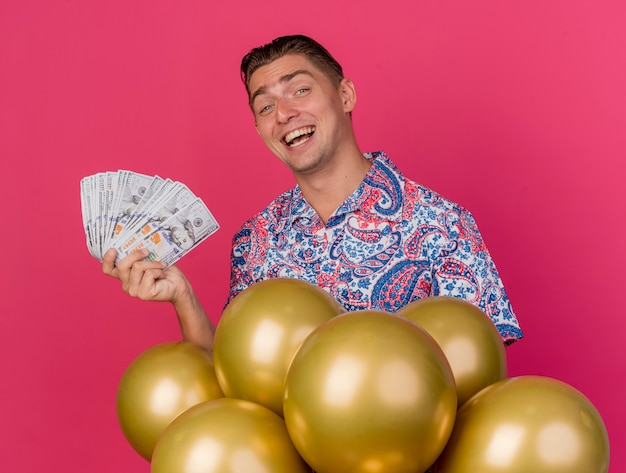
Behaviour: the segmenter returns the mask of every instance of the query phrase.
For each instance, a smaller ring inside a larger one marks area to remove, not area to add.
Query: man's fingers
[[[147,277],[152,278],[154,277],[150,274],[152,269],[154,265],[149,262],[145,264],[141,262],[136,262],[130,269],[129,275],[125,283],[125,291],[130,295],[134,297],[138,297],[141,290],[142,280]],[[146,277],[146,272],[148,274]]]
[[[166,278],[162,267],[150,269],[145,271],[141,280],[137,288],[139,292],[138,291],[137,297],[144,299],[151,300],[157,299],[158,301],[164,295],[159,293],[164,289],[163,285],[158,281]]]
[[[118,277],[114,272],[116,268],[115,267],[115,259],[117,255],[117,251],[113,248],[111,248],[103,255],[102,266],[102,272],[112,277]]]
[[[133,264],[128,273],[128,278],[123,282],[124,290],[130,295],[134,297],[138,297],[143,299],[150,298],[154,289],[155,281],[163,277],[163,271],[165,264],[158,261],[138,261]]]
[[[148,255],[148,251],[144,249],[132,251],[128,256],[123,258],[115,265],[115,261],[117,254],[116,249],[112,248],[105,253],[103,260],[103,272],[111,276],[122,280],[123,283],[126,283],[128,279],[128,275],[135,263],[142,260]]]
[[[143,299],[153,299],[160,296],[158,292],[165,288],[157,285],[158,280],[166,278],[163,272],[166,266],[165,263],[158,261],[146,261],[145,259],[149,253],[146,249],[135,250],[125,257],[115,263],[117,252],[113,247],[103,255],[102,266],[103,273],[120,280],[125,293]]]

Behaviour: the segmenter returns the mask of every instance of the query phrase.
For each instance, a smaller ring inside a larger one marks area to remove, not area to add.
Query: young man
[[[270,150],[291,169],[298,185],[281,195],[266,208],[244,224],[233,240],[230,300],[251,284],[272,277],[300,278],[323,287],[349,310],[372,308],[394,312],[415,299],[435,295],[448,295],[471,301],[489,315],[507,344],[522,336],[500,278],[471,214],[458,205],[405,178],[383,152],[363,154],[359,149],[352,126],[351,114],[356,104],[356,90],[351,80],[344,77],[341,66],[321,45],[306,36],[287,36],[252,50],[242,60],[241,69],[257,131]],[[145,253],[132,254],[114,266],[115,251],[105,254],[102,271],[121,280],[125,291],[136,298],[171,301],[178,315],[184,339],[211,348],[214,329],[182,272],[174,266],[164,271],[160,263],[143,261]]]

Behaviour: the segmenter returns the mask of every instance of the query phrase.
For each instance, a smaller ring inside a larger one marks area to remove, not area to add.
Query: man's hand
[[[102,269],[104,273],[121,281],[124,292],[132,296],[143,300],[160,301],[167,301],[172,303],[177,314],[183,340],[191,342],[209,350],[213,348],[213,339],[215,328],[197,298],[190,283],[180,269],[173,265],[165,269],[166,264],[158,261],[143,261],[149,255],[147,250],[136,250],[115,264],[116,254],[116,249],[108,249],[103,258]]]
[[[144,300],[177,302],[189,292],[189,285],[183,273],[175,265],[165,269],[166,264],[158,261],[144,261],[149,252],[145,249],[135,251],[115,264],[115,260],[117,253],[115,249],[108,249],[103,258],[102,269],[104,273],[121,281],[124,292],[134,297]]]

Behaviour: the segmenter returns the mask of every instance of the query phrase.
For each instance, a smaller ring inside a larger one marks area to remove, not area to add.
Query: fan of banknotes
[[[218,229],[219,225],[205,204],[183,183],[155,176],[151,176],[125,170],[119,170],[115,172],[103,172],[82,178],[80,185],[83,224],[86,235],[86,241],[90,254],[101,261],[105,252],[110,248],[114,248],[118,251],[117,261],[137,249],[147,249],[149,253],[147,259],[165,262],[169,266],[177,261]]]

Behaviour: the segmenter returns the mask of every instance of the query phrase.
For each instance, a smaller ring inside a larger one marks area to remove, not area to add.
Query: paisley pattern
[[[405,178],[383,151],[364,154],[373,163],[361,186],[338,208],[325,225],[304,198],[298,186],[282,194],[264,210],[245,223],[233,239],[230,300],[249,285],[268,278],[287,277],[303,279],[324,288],[349,310],[376,309],[394,312],[410,302],[427,296],[446,295],[464,299],[476,305],[489,315],[505,341],[509,343],[521,338],[522,334],[499,275],[470,212],[433,191]]]

